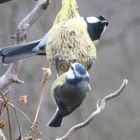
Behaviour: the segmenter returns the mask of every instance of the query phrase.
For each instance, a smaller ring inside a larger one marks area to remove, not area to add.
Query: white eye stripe
[[[96,23],[100,21],[97,17],[88,17],[86,18],[88,23]]]
[[[89,73],[87,72],[86,71],[86,76],[89,77]]]

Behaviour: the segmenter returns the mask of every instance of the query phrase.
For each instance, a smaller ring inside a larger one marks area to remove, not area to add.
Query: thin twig
[[[13,104],[9,102],[8,101],[8,105],[9,105],[14,108],[22,115],[32,124],[33,123],[29,117],[21,110]]]
[[[44,96],[45,88],[45,86],[42,86],[41,89],[40,98],[39,102],[36,113],[34,121],[32,125],[32,127],[34,127],[37,121],[40,109]]]
[[[4,114],[6,109],[5,106],[3,109],[3,101],[2,103],[2,107],[1,110],[2,108],[0,116],[1,118]]]
[[[37,3],[37,4],[33,10],[20,22],[17,28],[15,35],[16,44],[19,44],[25,41],[26,37],[27,31],[29,28],[30,27],[41,17],[48,7],[49,3],[50,5],[50,0],[39,0]],[[2,93],[9,88],[9,86],[13,83],[24,83],[24,81],[21,81],[17,76],[21,68],[22,62],[23,61],[18,61],[16,62],[11,64],[7,71],[0,77],[0,90]],[[7,102],[8,104],[9,105],[16,109],[19,112],[32,124],[33,124],[32,122],[25,113],[18,108],[16,106],[9,102]],[[8,105],[7,108],[7,114],[9,114],[8,109]],[[11,125],[10,127],[9,125],[9,130],[11,129]],[[8,116],[9,120],[11,119]],[[10,125],[10,123],[8,124]],[[3,100],[4,102],[4,99]],[[11,136],[10,137],[11,139]]]
[[[6,107],[8,120],[9,132],[10,140],[12,140],[12,128],[10,115],[9,107],[8,106]]]
[[[9,134],[10,140],[12,140],[12,131],[11,120],[10,115],[9,108],[7,104],[7,102],[5,98],[1,92],[0,93],[0,94],[5,104],[7,113],[8,121],[9,130]]]
[[[1,103],[0,108],[0,117],[1,115],[3,111],[2,112],[3,108],[3,103]]]
[[[28,120],[31,124],[32,126],[33,122],[34,121],[30,121],[32,120],[21,110],[13,104],[9,102],[8,101],[8,105],[9,105],[13,108],[17,110],[15,111],[17,111]],[[35,129],[39,132],[41,131],[39,129],[35,127]]]
[[[44,97],[45,89],[45,84],[51,77],[51,69],[49,68],[42,68],[42,75],[41,86],[41,90],[39,102],[36,113],[34,120],[34,121],[29,132],[29,135],[35,126],[38,118],[41,105]]]
[[[14,108],[15,117],[16,115],[17,124],[19,129],[20,137],[21,139],[22,134],[20,124],[18,117],[17,112],[14,106],[13,110]]]
[[[41,17],[48,7],[48,6],[50,2],[50,0],[39,0],[33,10],[20,22],[16,30],[15,36],[16,42],[16,44],[19,44],[24,42],[26,38],[27,32],[27,31],[29,28],[30,27]],[[17,76],[21,68],[22,62],[23,61],[18,61],[13,63],[12,63],[8,69],[0,78],[0,90],[2,93],[6,90],[7,90],[9,86],[13,83],[24,83],[24,81],[20,80]]]
[[[34,121],[30,121],[32,120],[21,110],[13,104],[10,102],[8,102],[6,103],[14,109],[16,109],[16,111],[17,111],[28,120],[31,124],[32,126],[33,122]],[[3,99],[0,99],[0,101],[4,102],[3,101]],[[37,127],[36,129],[38,131],[39,131]]]
[[[67,140],[75,131],[80,129],[86,126],[93,121],[93,119],[103,111],[106,105],[107,101],[108,101],[115,98],[116,97],[117,97],[124,91],[126,84],[127,86],[128,80],[126,79],[124,79],[122,84],[118,90],[113,93],[110,94],[104,97],[101,101],[102,102],[97,101],[97,107],[95,111],[84,121],[83,122],[76,125],[71,128],[63,137],[55,139],[58,140]]]
[[[13,104],[9,102],[6,103],[11,106],[13,108],[14,108],[22,115],[32,124],[33,123],[25,113]],[[0,99],[0,101],[4,102],[3,101],[3,99]]]

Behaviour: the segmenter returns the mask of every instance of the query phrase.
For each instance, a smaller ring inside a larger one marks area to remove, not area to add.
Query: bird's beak
[[[102,21],[100,22],[106,26],[108,26],[109,23],[106,19],[105,21]]]

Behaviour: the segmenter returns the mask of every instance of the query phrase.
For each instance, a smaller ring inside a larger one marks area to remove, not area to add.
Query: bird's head
[[[82,80],[89,81],[89,75],[86,69],[82,64],[78,63],[73,63],[70,67],[67,73],[67,80],[72,82],[73,83],[77,82]]]
[[[104,17],[100,15],[98,16],[88,17],[84,18],[87,24],[87,29],[91,39],[93,40],[91,41],[94,41],[99,40],[99,39],[105,30],[109,23],[107,19]]]

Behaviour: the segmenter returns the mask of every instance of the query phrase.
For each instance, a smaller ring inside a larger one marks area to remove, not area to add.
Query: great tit
[[[86,96],[87,92],[90,91],[89,75],[86,69],[82,64],[78,63],[73,63],[70,67],[68,71],[57,78],[52,85],[51,89],[51,93],[53,98],[55,102],[57,107],[56,112],[48,124],[48,126],[53,127],[60,127],[62,123],[64,117],[70,114],[77,108],[78,108],[83,101]]]
[[[5,63],[11,63],[20,59],[35,55],[39,55],[46,54],[47,58],[48,61],[50,65],[55,65],[55,66],[59,75],[67,71],[71,63],[76,62],[82,63],[88,70],[96,59],[96,49],[94,44],[99,40],[102,34],[108,25],[108,21],[102,16],[98,16],[94,17],[79,17],[73,18],[67,21],[64,21],[53,26],[47,34],[40,40],[39,40],[25,44],[12,46],[3,48],[0,50],[0,54],[2,57],[2,62]]]

